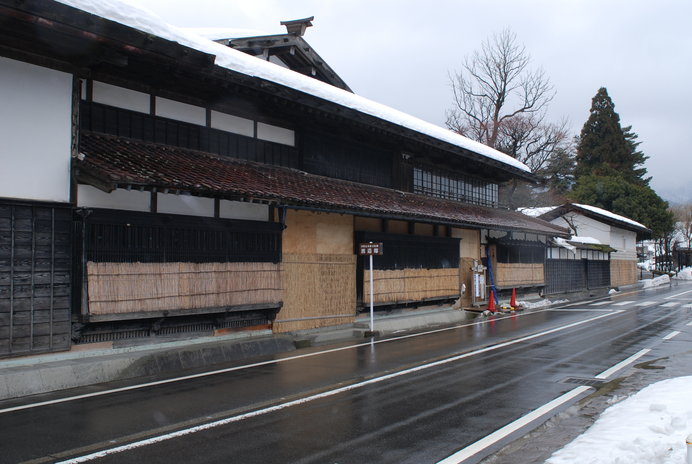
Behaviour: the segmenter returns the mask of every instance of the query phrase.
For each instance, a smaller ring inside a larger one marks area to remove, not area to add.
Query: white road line
[[[666,307],[668,308],[675,307],[681,304],[681,302],[676,302],[672,301],[674,302],[669,302],[662,305],[660,306],[662,307]]]
[[[643,349],[638,352],[617,364],[599,374],[594,377],[597,379],[607,379],[611,375],[625,367],[651,351],[650,349]]]
[[[476,355],[524,342],[591,322],[623,312],[617,311],[603,314],[581,321],[576,322],[542,332],[487,347],[471,352],[465,353],[449,358],[418,366],[342,387],[266,408],[192,427],[142,440],[67,460],[61,463],[80,463],[115,454],[190,434],[273,412],[312,401],[332,396],[416,372],[443,365]]]
[[[673,295],[663,298],[665,299],[671,299],[679,296],[682,295],[692,292],[692,290],[689,290],[687,291]]]
[[[663,340],[669,340],[673,338],[681,333],[680,331],[674,331],[663,337]]]
[[[690,304],[685,304],[683,307],[683,308],[692,309],[692,303],[688,303]]]
[[[549,413],[555,409],[587,391],[593,387],[580,386],[570,391],[513,422],[499,429],[487,436],[452,455],[438,462],[437,464],[458,464],[489,447],[537,419]]]
[[[605,305],[611,303],[611,301],[605,300],[607,301],[602,301],[594,303],[593,303],[589,306],[598,306]]]
[[[636,302],[632,301],[621,301],[623,302],[614,303],[613,306],[620,306],[629,305]]]
[[[634,305],[636,306],[647,306],[652,305],[658,303],[655,301],[646,301],[642,302],[639,302]]]
[[[554,311],[553,307],[535,311],[495,318],[482,321],[431,330],[423,332],[399,336],[371,342],[367,342],[293,356],[227,368],[195,374],[123,387],[72,396],[7,408],[0,410],[0,414],[21,410],[34,408],[106,395],[135,390],[161,385],[232,372],[251,368],[265,366],[342,351],[355,349],[373,344],[379,344],[438,333],[476,325],[482,325],[505,319],[527,316],[541,312]]]

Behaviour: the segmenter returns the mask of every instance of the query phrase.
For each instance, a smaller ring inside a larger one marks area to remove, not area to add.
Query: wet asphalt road
[[[656,347],[660,355],[663,337],[674,330],[691,332],[692,308],[692,286],[688,285],[618,295],[598,301],[509,316],[483,317],[465,326],[417,336],[296,351],[263,364],[213,376],[0,414],[0,462],[55,462],[137,442],[141,445],[99,458],[93,462],[316,463],[435,463],[578,386],[576,378],[592,378],[644,348]],[[50,398],[55,395],[0,403],[0,408]],[[500,442],[466,461],[475,462],[500,447]],[[147,442],[170,433],[179,434],[159,442]],[[99,385],[72,393],[86,392],[109,387]],[[523,428],[508,440],[527,432]],[[209,429],[197,430],[211,423]]]

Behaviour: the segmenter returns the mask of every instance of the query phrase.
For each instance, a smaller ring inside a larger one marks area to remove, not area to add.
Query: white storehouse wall
[[[2,164],[0,171],[0,197],[46,201],[69,202],[70,182],[72,84],[72,75],[6,58],[0,57],[0,134],[0,157]]]

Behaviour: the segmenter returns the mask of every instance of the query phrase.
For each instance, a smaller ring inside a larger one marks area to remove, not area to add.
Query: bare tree
[[[675,217],[676,223],[675,227],[676,235],[681,242],[679,246],[687,248],[692,248],[692,203],[676,205],[670,208]]]
[[[566,121],[556,124],[545,124],[540,117],[534,114],[518,114],[511,118],[505,119],[499,128],[495,148],[515,158],[524,163],[535,173],[541,172],[555,155],[558,150],[567,150],[569,145],[569,138]]]
[[[505,141],[505,137],[514,132],[512,128],[520,128],[523,135],[519,138],[531,137],[542,131],[545,109],[554,96],[553,87],[541,69],[533,70],[529,69],[530,59],[523,45],[517,43],[516,34],[507,29],[483,42],[481,48],[465,59],[462,70],[450,76],[453,93],[453,107],[447,113],[447,125],[451,130],[495,148],[511,148],[511,141]],[[553,134],[543,134],[548,139],[560,132],[564,132],[564,124],[552,128]]]

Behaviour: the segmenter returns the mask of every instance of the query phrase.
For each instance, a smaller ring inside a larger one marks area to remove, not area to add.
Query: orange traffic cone
[[[514,287],[512,290],[510,304],[511,308],[514,309],[517,307],[516,298],[516,290]]]
[[[495,306],[495,297],[494,290],[490,290],[490,299],[487,310],[494,313],[496,311]]]

